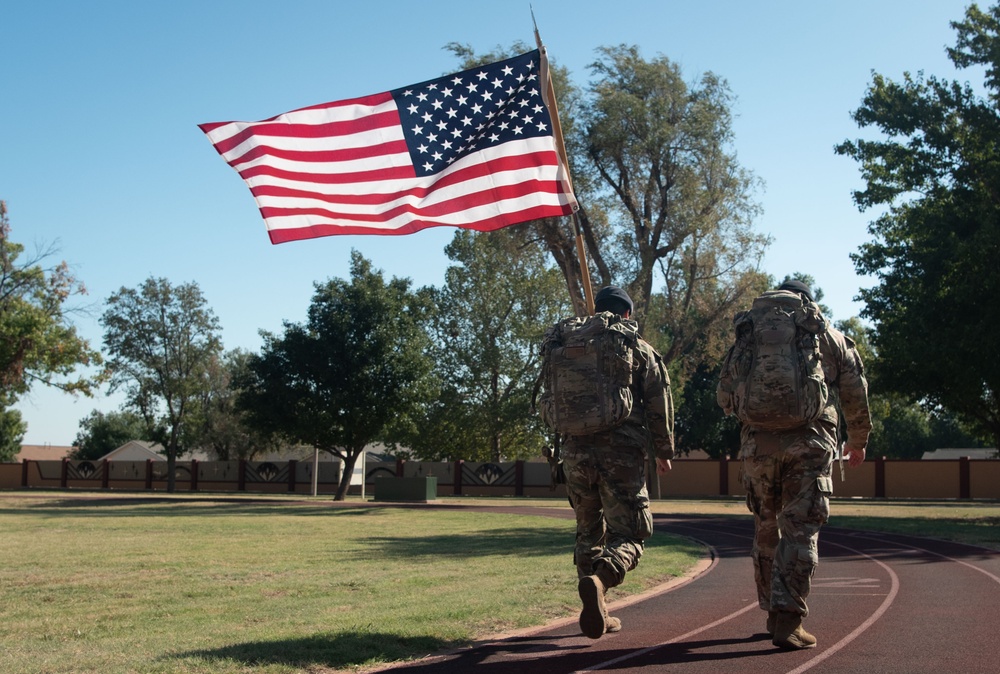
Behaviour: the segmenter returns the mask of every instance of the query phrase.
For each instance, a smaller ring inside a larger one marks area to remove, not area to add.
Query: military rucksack
[[[816,420],[826,407],[829,395],[822,367],[819,337],[829,326],[816,304],[803,295],[787,291],[767,291],[754,301],[750,310],[738,313],[734,320],[736,340],[724,360],[717,390],[717,401],[726,414],[734,414],[744,424],[764,430],[777,431],[797,428]]]
[[[585,435],[609,430],[623,423],[632,411],[633,400],[630,388],[634,361],[633,353],[638,341],[638,325],[611,312],[600,312],[593,316],[566,319],[546,330],[542,346],[542,367],[538,384],[544,388],[538,402],[538,411],[544,423],[558,434]]]

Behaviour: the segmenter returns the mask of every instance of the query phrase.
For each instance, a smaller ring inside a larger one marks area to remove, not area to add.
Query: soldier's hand
[[[866,452],[865,448],[848,447],[844,448],[845,456],[847,457],[849,466],[854,467],[860,466],[864,461],[866,457]]]
[[[662,475],[665,474],[672,469],[672,465],[670,460],[657,458],[656,461],[657,473]]]

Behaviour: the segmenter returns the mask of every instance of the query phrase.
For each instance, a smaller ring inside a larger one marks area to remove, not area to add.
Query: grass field
[[[577,614],[578,608],[571,554],[574,532],[572,519],[473,511],[454,506],[527,505],[569,510],[562,499],[440,499],[441,508],[386,508],[357,500],[352,508],[331,507],[329,500],[275,497],[127,495],[6,492],[0,495],[0,671],[25,674],[72,673],[324,673],[353,670],[455,647],[490,635]],[[944,538],[964,539],[999,549],[1000,504],[880,504],[835,503],[832,525],[903,531]],[[642,562],[612,598],[642,591],[690,569],[703,551],[692,541],[658,534],[651,538]],[[654,513],[688,512],[747,518],[744,504],[735,500],[655,502]]]

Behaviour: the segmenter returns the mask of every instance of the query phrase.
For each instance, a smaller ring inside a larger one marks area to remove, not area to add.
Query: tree
[[[440,310],[434,320],[436,376],[442,391],[430,404],[416,436],[407,443],[421,458],[504,461],[540,455],[546,435],[538,417],[528,412],[539,365],[539,347],[546,327],[570,312],[561,273],[546,263],[544,251],[532,242],[533,230],[524,225],[486,233],[458,230],[445,252],[454,263],[446,270],[444,288],[436,293],[435,302]]]
[[[278,440],[273,434],[261,432],[246,422],[245,413],[237,408],[236,402],[239,395],[238,382],[246,378],[252,354],[244,350],[236,349],[218,357],[214,357],[207,368],[205,384],[200,392],[198,408],[193,420],[194,434],[197,439],[197,444],[203,448],[212,450],[219,460],[250,459],[261,453],[278,448]]]
[[[246,376],[238,382],[237,407],[246,412],[248,423],[263,433],[279,435],[292,442],[326,451],[343,460],[344,469],[335,499],[344,500],[356,460],[370,443],[381,441],[390,443],[409,433],[420,405],[430,394],[429,338],[424,328],[433,309],[427,292],[410,292],[410,280],[394,278],[386,284],[380,272],[372,269],[371,263],[354,250],[351,260],[351,283],[338,279],[317,283],[305,324],[285,323],[283,336],[262,333],[265,342],[260,354],[250,358]]]
[[[19,411],[10,409],[0,409],[0,462],[13,462],[20,450],[22,440],[28,425],[23,421]]]
[[[586,195],[590,201],[598,200],[606,209],[612,233],[600,257],[615,264],[599,271],[602,283],[622,278],[634,301],[640,326],[650,325],[671,337],[664,354],[669,362],[689,348],[713,321],[725,320],[732,307],[744,298],[757,278],[756,271],[769,238],[753,232],[752,223],[760,208],[751,199],[760,182],[739,164],[732,148],[732,96],[724,79],[706,72],[697,83],[686,84],[679,67],[664,56],[645,60],[636,47],[624,46],[599,48],[600,58],[590,66],[594,78],[577,126],[587,162],[578,162],[577,173],[591,173],[592,194]],[[663,284],[663,314],[654,318],[649,312],[657,269]]]
[[[149,277],[138,289],[122,288],[109,297],[101,322],[105,330],[104,345],[110,359],[111,391],[124,390],[129,408],[140,415],[150,432],[150,439],[163,445],[167,459],[168,491],[174,491],[176,460],[190,440],[192,431],[187,424],[196,408],[210,366],[221,350],[218,319],[207,305],[198,285],[194,282],[173,286],[166,279]]]
[[[19,412],[8,409],[36,383],[55,387],[72,394],[92,395],[94,387],[102,381],[102,374],[72,377],[79,366],[96,366],[102,363],[100,354],[91,348],[87,340],[81,338],[69,320],[67,304],[72,297],[86,295],[86,290],[70,271],[66,261],[48,267],[45,262],[53,255],[53,249],[48,249],[26,259],[21,259],[25,247],[9,239],[11,230],[5,202],[0,201],[0,412],[3,416],[0,425],[0,447],[17,447],[26,429]]]
[[[860,291],[866,306],[863,314],[874,322],[873,344],[878,354],[873,370],[880,387],[928,407],[948,410],[974,425],[978,432],[1000,446],[1000,361],[994,356],[1000,348],[1000,303],[991,300],[1000,294],[1000,273],[995,262],[1000,256],[1000,80],[1000,5],[983,12],[972,4],[961,22],[952,22],[959,39],[948,55],[957,67],[983,66],[985,99],[970,85],[906,73],[900,84],[876,74],[854,118],[860,127],[876,127],[884,139],[844,141],[835,150],[858,161],[867,187],[853,194],[860,210],[883,206],[884,212],[868,226],[873,239],[852,257],[858,272],[878,278],[877,286]]]
[[[147,438],[148,430],[144,421],[140,415],[128,410],[114,411],[106,413],[95,410],[80,421],[78,432],[73,442],[74,449],[70,457],[76,460],[96,460],[129,441]]]

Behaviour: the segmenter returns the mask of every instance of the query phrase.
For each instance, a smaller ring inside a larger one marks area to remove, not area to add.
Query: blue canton
[[[522,55],[407,87],[391,91],[399,111],[402,129],[417,177],[437,173],[465,155],[514,140],[552,135],[551,118],[542,98],[539,74],[540,51],[536,50]]]

